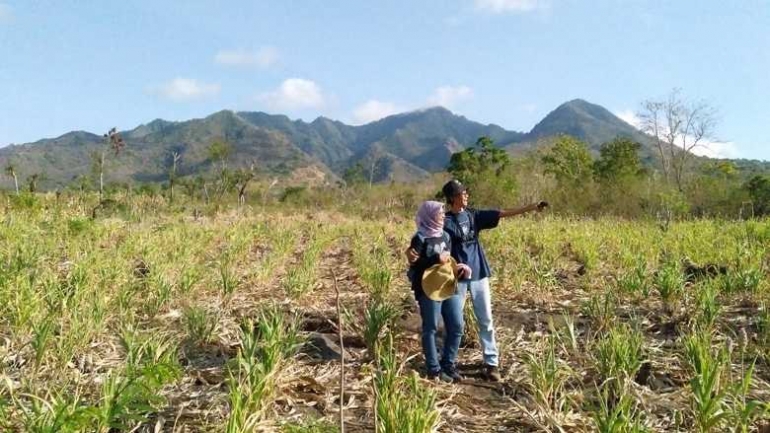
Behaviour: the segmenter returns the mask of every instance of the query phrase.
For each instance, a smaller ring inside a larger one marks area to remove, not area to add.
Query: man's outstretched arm
[[[537,203],[533,203],[522,207],[501,210],[499,216],[501,218],[505,218],[520,215],[528,212],[535,211],[540,212],[548,206],[548,202],[542,201]]]

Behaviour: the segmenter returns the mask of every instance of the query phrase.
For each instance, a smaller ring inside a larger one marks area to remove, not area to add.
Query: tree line
[[[527,152],[513,157],[488,137],[481,137],[472,145],[452,155],[444,173],[436,174],[419,185],[394,183],[376,184],[371,181],[370,167],[359,164],[351,166],[334,187],[286,185],[260,171],[254,161],[244,168],[233,169],[228,166],[229,146],[223,141],[214,141],[209,148],[209,170],[192,176],[178,176],[182,155],[176,151],[169,154],[168,175],[166,182],[134,186],[124,183],[104,183],[106,152],[94,152],[94,171],[92,177],[79,179],[67,188],[68,193],[86,195],[93,191],[99,195],[97,205],[122,193],[163,198],[169,205],[196,203],[203,205],[220,205],[230,201],[239,204],[277,204],[339,208],[355,212],[374,209],[409,213],[422,197],[438,192],[438,185],[451,176],[470,186],[476,206],[494,206],[547,197],[557,213],[589,216],[612,215],[631,218],[656,217],[667,219],[684,216],[741,218],[770,215],[770,176],[763,174],[747,175],[732,161],[691,158],[680,174],[666,173],[658,160],[645,163],[641,154],[642,144],[621,136],[601,145],[593,152],[587,143],[567,134],[544,140]],[[13,194],[35,193],[40,176],[33,175],[26,179],[26,192],[20,188],[16,168],[9,163],[4,172],[15,187]],[[111,155],[119,158],[119,151]]]
[[[688,215],[693,216],[747,217],[770,215],[770,175],[756,174],[746,177],[732,161],[696,159],[685,165],[679,160],[674,163],[680,167],[667,172],[662,167],[663,163],[658,160],[650,164],[644,164],[640,155],[641,144],[621,136],[601,145],[598,152],[592,153],[587,143],[568,135],[561,135],[541,144],[524,156],[513,158],[488,137],[480,137],[475,145],[453,155],[447,168],[448,172],[476,191],[473,195],[490,206],[518,200],[524,201],[547,196],[559,212],[583,215],[599,215],[608,214],[629,217],[655,216],[669,218]]]

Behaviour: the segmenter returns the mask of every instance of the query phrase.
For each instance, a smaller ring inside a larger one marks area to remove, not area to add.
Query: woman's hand
[[[465,264],[458,264],[456,269],[455,271],[457,278],[462,279],[470,279],[471,277],[472,272],[469,266]]]
[[[440,254],[439,258],[439,262],[442,264],[444,264],[448,262],[450,257],[450,253],[448,252],[444,252]]]
[[[408,262],[410,265],[417,261],[419,257],[419,255],[414,249],[410,247],[405,252],[406,257]]]

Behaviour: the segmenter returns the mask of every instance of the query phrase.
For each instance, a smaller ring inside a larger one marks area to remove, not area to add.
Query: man
[[[483,352],[485,377],[492,381],[499,381],[501,377],[498,369],[499,361],[491,309],[491,298],[489,282],[491,271],[478,237],[480,231],[497,227],[500,219],[514,216],[533,211],[541,211],[548,205],[545,201],[519,208],[500,210],[482,210],[468,209],[468,193],[466,187],[456,180],[451,180],[443,186],[442,190],[450,210],[445,214],[444,231],[448,233],[451,239],[451,256],[459,263],[464,263],[470,267],[471,278],[458,281],[460,294],[470,292],[474,312],[479,328],[478,332]],[[406,251],[410,263],[416,260],[418,254],[410,248]]]

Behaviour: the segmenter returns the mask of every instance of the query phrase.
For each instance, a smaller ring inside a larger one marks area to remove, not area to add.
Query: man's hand
[[[405,252],[406,257],[408,262],[410,265],[417,261],[419,257],[419,255],[414,249],[410,247]]]
[[[540,202],[533,203],[527,206],[527,212],[532,211],[541,212],[550,205],[547,201],[538,201]]]

